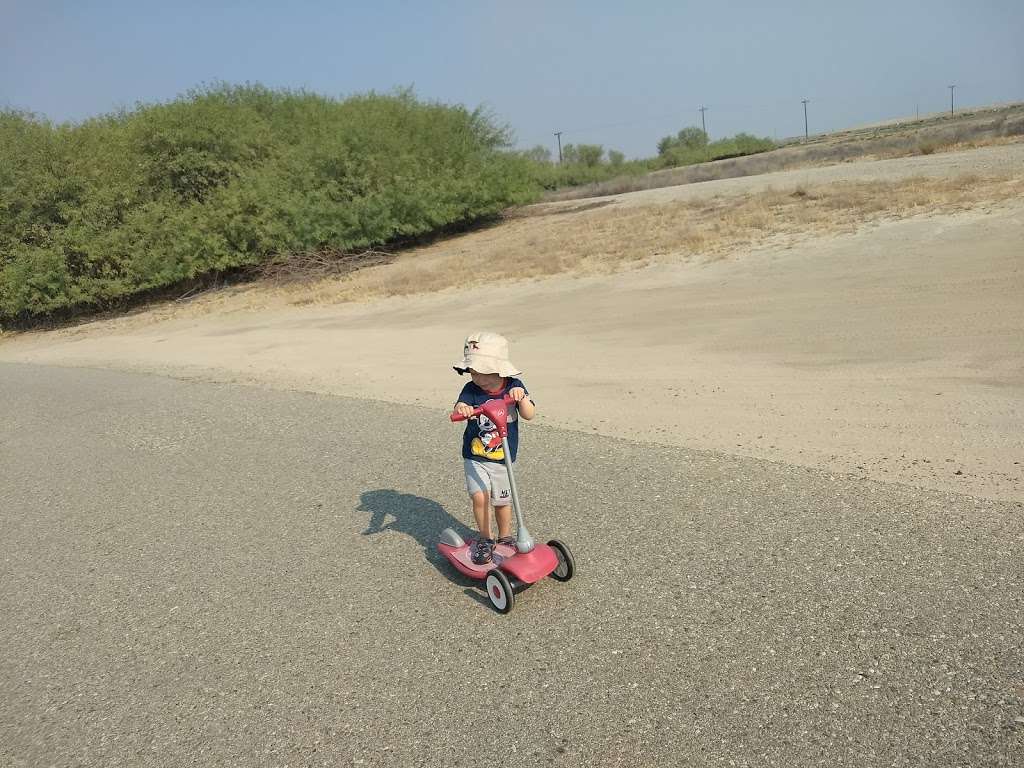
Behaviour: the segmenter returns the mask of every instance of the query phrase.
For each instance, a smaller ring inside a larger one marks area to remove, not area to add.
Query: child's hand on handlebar
[[[473,416],[474,408],[467,404],[460,402],[455,405],[454,411],[464,418],[469,418]]]

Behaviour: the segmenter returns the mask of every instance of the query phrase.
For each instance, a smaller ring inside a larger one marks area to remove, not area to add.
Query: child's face
[[[488,391],[493,391],[500,388],[504,378],[498,374],[490,373],[486,374],[478,372],[472,369],[468,369],[474,384],[481,388]]]

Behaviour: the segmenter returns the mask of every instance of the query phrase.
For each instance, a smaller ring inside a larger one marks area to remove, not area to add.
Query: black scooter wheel
[[[555,551],[558,560],[558,564],[555,569],[550,575],[554,579],[563,582],[570,580],[573,576],[575,571],[575,564],[572,554],[567,545],[556,539],[548,541],[548,545]]]
[[[508,577],[501,570],[493,569],[488,574],[485,581],[485,585],[490,602],[499,613],[505,614],[511,611],[514,605],[514,593]]]

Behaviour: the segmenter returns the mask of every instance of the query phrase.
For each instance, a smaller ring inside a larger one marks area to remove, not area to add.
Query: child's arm
[[[471,383],[467,383],[461,390],[453,410],[463,416],[468,418],[472,415],[473,407],[467,404],[464,398],[469,398]]]
[[[517,404],[519,415],[526,420],[531,420],[534,416],[536,411],[536,407],[532,400],[523,387],[513,387],[508,393]]]

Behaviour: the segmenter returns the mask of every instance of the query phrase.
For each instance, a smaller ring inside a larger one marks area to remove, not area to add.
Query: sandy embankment
[[[512,338],[515,358],[537,398],[543,423],[649,441],[652,461],[674,446],[720,451],[998,499],[1024,499],[1024,200],[1016,199],[948,215],[883,221],[856,232],[751,248],[711,262],[665,263],[623,274],[514,283],[497,291],[480,288],[332,306],[269,306],[257,312],[215,312],[155,313],[48,333],[25,334],[0,343],[0,361],[107,367],[418,403],[444,410],[461,384],[449,367],[467,330],[498,329]],[[815,171],[830,181],[846,167],[854,174],[927,173],[945,162],[946,174],[979,172],[978,163],[994,163],[1001,172],[1020,173],[1024,151],[1018,145],[993,152],[913,159],[775,174],[774,186],[815,183]],[[623,196],[621,205],[661,204],[669,189]],[[711,183],[678,189],[685,195],[722,193]],[[745,181],[751,190],[763,188],[764,179],[723,181],[733,193]],[[458,247],[457,240],[434,248]]]

